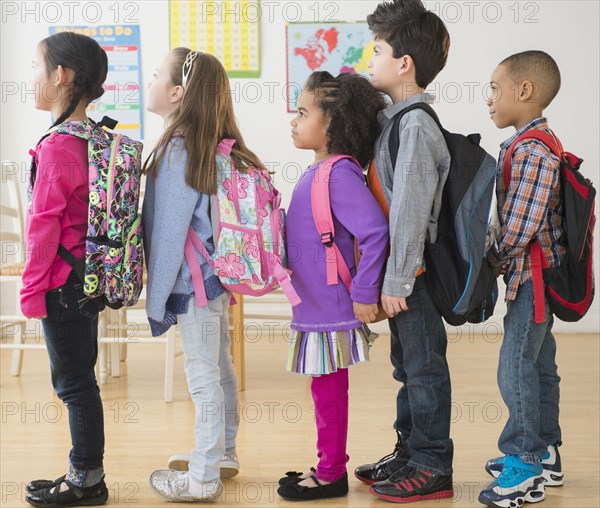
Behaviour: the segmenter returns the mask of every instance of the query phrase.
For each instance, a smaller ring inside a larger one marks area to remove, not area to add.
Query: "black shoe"
[[[379,498],[393,502],[411,502],[424,500],[450,498],[454,496],[452,477],[451,475],[441,475],[419,470],[407,466],[395,474],[386,481],[373,484],[369,489],[372,494]]]
[[[279,479],[278,484],[281,485],[285,485],[289,483],[298,483],[304,479],[300,478],[303,473],[294,471],[289,471],[285,473],[286,476]],[[310,470],[313,474],[316,473],[315,468],[311,467]]]
[[[32,492],[46,488],[53,488],[53,487],[61,484],[65,479],[66,475],[64,475],[59,478],[53,481],[49,480],[34,480],[28,483],[26,487],[27,491]]]
[[[348,478],[347,473],[339,480],[329,484],[321,484],[313,474],[310,478],[316,483],[317,487],[309,488],[311,487],[300,486],[297,482],[284,484],[280,486],[277,491],[280,496],[286,500],[295,501],[315,500],[340,497],[346,496],[348,492]]]
[[[396,431],[398,438],[393,452],[381,458],[378,462],[359,466],[354,472],[356,478],[368,485],[387,480],[393,474],[406,466],[410,458],[407,448],[402,440],[398,431]]]
[[[51,494],[52,487],[43,489],[28,493],[25,500],[32,505],[37,507],[50,508],[58,508],[70,506],[93,506],[105,504],[108,499],[108,490],[104,480],[93,486],[81,488],[68,481],[64,480],[70,489],[60,492],[60,483]]]

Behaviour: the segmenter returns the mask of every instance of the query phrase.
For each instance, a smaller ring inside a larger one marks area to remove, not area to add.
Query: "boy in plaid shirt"
[[[491,77],[491,96],[487,102],[491,118],[498,128],[514,127],[517,132],[501,145],[497,183],[498,212],[502,230],[490,257],[491,262],[503,276],[506,284],[507,313],[504,320],[504,336],[499,358],[498,379],[500,391],[509,411],[509,418],[499,438],[499,450],[506,455],[487,461],[486,470],[497,479],[481,492],[479,502],[489,506],[520,506],[525,502],[538,502],[545,498],[544,487],[562,485],[563,481],[558,447],[561,443],[561,432],[558,420],[559,408],[559,378],[555,361],[556,343],[552,333],[553,317],[546,305],[543,323],[535,323],[531,257],[528,246],[537,238],[551,268],[559,265],[566,251],[560,241],[563,234],[559,179],[559,161],[543,143],[534,139],[525,139],[516,144],[512,153],[510,185],[506,189],[502,170],[507,150],[518,136],[527,131],[538,129],[551,134],[543,112],[559,91],[561,80],[557,63],[543,51],[527,51],[508,57],[497,66]]]

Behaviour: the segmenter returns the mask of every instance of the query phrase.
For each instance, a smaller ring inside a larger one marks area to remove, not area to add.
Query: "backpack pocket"
[[[241,283],[252,284],[261,284],[261,246],[258,231],[227,224],[221,226],[218,244],[210,263],[216,274],[224,283],[237,284]]]

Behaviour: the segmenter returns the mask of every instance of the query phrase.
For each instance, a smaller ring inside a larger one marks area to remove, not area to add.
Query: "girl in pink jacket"
[[[26,500],[34,506],[54,506],[99,505],[107,502],[108,492],[104,480],[103,460],[104,440],[103,408],[94,371],[97,355],[98,316],[99,306],[84,295],[82,285],[69,264],[57,255],[60,244],[78,259],[84,257],[88,210],[88,142],[70,135],[54,133],[42,139],[33,152],[29,209],[26,224],[26,263],[21,294],[21,310],[26,317],[41,319],[50,362],[52,382],[58,396],[67,406],[72,445],[69,457],[67,473],[56,480],[34,480],[28,484]],[[86,109],[89,103],[102,95],[108,67],[106,54],[94,39],[78,34],[63,32],[42,40],[38,46],[31,82],[36,91],[36,109],[51,112],[55,120],[53,127],[65,122],[87,120]]]

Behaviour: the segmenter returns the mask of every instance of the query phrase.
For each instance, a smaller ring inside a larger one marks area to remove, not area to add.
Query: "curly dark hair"
[[[379,127],[376,114],[387,106],[381,93],[374,89],[366,78],[361,75],[346,73],[341,74],[336,77],[325,71],[311,73],[304,89],[315,94],[315,101],[330,121],[327,133],[328,140],[327,147],[330,153],[349,155],[355,158],[362,167],[366,166],[373,157],[375,142],[379,133]]]

